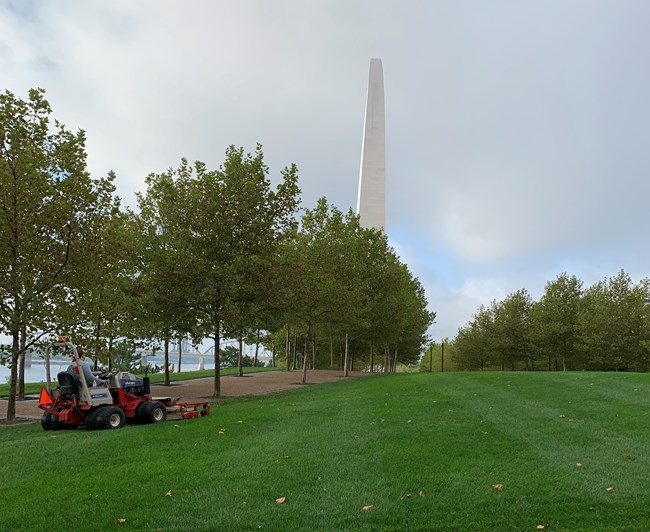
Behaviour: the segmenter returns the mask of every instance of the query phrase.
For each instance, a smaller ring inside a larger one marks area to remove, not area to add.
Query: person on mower
[[[80,373],[82,373],[85,380],[88,386],[101,386],[105,385],[105,381],[95,376],[91,371],[90,365],[86,358],[85,352],[80,348],[77,349],[78,356],[78,360],[80,368]],[[68,367],[68,372],[74,374],[74,364]]]

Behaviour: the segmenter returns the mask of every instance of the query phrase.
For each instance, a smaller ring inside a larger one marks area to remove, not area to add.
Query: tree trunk
[[[370,372],[373,373],[374,373],[374,353],[373,344],[371,341],[370,350]]]
[[[345,349],[344,354],[345,352],[344,361],[344,376],[347,377],[349,376],[349,362],[348,358],[349,354],[349,349],[348,334],[346,331],[345,338]]]
[[[240,336],[238,339],[239,346],[238,363],[238,376],[243,377],[243,354],[244,346],[243,337]]]
[[[291,348],[290,335],[289,326],[287,323],[286,330],[286,346],[285,350],[286,358],[286,370],[288,373],[291,369]]]
[[[11,370],[10,377],[10,384],[7,408],[7,420],[11,421],[15,420],[16,414],[16,400],[18,368],[19,354],[20,353],[19,346],[19,335],[18,330],[13,330],[12,335]]]
[[[292,367],[294,370],[297,369],[297,334],[298,333],[294,334],[293,351],[293,362]]]
[[[182,337],[179,337],[178,342],[178,373],[181,373],[182,369]]]
[[[306,335],[305,340],[302,360],[303,364],[302,380],[302,384],[306,384],[307,374],[307,359],[308,347],[309,329]]]
[[[316,343],[315,334],[312,340],[312,363],[311,367],[312,369],[316,369]]]
[[[110,368],[111,368],[112,364],[112,354],[114,343],[114,339],[111,337],[108,342],[108,353],[107,360],[109,367]],[[97,364],[98,364],[97,359],[97,357],[95,357],[95,371],[99,370],[98,369]]]
[[[272,353],[271,367],[276,368],[276,352],[275,343],[272,343]]]
[[[164,368],[165,366],[164,375],[164,386],[170,386],[169,365],[169,338],[165,336],[164,343]]]
[[[219,397],[221,393],[220,386],[220,330],[217,326],[215,333],[214,340],[215,344],[214,351],[214,359],[215,365],[214,372],[214,391],[213,393],[214,397]]]
[[[18,381],[18,400],[25,400],[25,372],[26,350],[26,327],[22,327],[20,333],[20,338],[19,342],[20,348],[20,359]]]
[[[50,353],[50,349],[46,348],[45,353],[45,360],[44,360],[46,372],[46,388],[48,392],[51,392],[51,376]]]
[[[334,369],[333,366],[334,361],[333,348],[333,342],[330,338],[330,369]]]
[[[254,355],[253,367],[257,367],[258,361],[259,349],[260,341],[259,343],[260,337],[260,332],[259,327],[256,332],[255,352]]]
[[[388,365],[390,361],[390,353],[388,345],[385,345],[384,351],[383,362],[382,372],[385,373],[388,371]]]

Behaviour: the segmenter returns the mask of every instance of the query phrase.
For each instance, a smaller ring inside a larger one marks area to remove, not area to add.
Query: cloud
[[[394,2],[326,0],[309,2],[248,0],[209,2],[99,0],[94,2],[13,2],[0,6],[0,66],[5,88],[23,96],[33,86],[44,86],[56,117],[72,129],[86,129],[89,169],[97,176],[116,170],[118,193],[132,206],[148,172],[162,172],[184,157],[218,167],[229,143],[252,149],[261,142],[274,179],[285,164],[298,163],[303,204],[309,208],[322,195],[343,210],[355,206],[369,58],[382,57],[385,78],[387,153],[387,224],[391,241],[425,286],[432,308],[438,312],[438,331],[450,336],[485,300],[526,286],[534,294],[563,269],[586,277],[610,275],[623,268],[638,276],[649,275],[650,251],[646,240],[650,125],[650,70],[645,56],[650,40],[646,27],[650,4],[640,1],[579,0],[574,2],[408,2],[408,8],[396,9]]]

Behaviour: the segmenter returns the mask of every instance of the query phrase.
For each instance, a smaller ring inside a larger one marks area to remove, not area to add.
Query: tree
[[[56,120],[53,127],[50,123],[51,109],[42,89],[31,89],[26,101],[7,91],[0,95],[0,326],[12,337],[11,372],[7,419],[14,419],[17,379],[17,364],[21,354],[44,333],[55,329],[57,312],[69,302],[69,286],[73,285],[74,278],[85,275],[92,260],[92,245],[95,240],[95,231],[119,206],[119,202],[113,195],[112,175],[105,179],[92,180],[86,170],[85,135],[83,131],[72,133]]]
[[[102,221],[103,225],[97,228],[86,261],[84,275],[76,275],[68,288],[71,304],[62,306],[59,321],[65,331],[72,335],[77,345],[86,347],[92,353],[96,366],[99,361],[106,362],[112,367],[114,352],[118,338],[133,338],[135,334],[133,325],[136,321],[137,313],[134,306],[134,288],[139,273],[135,253],[138,240],[132,214],[117,211]]]
[[[151,173],[146,179],[147,189],[145,194],[138,194],[139,213],[136,219],[138,238],[139,275],[134,285],[136,299],[138,336],[149,339],[156,344],[161,343],[163,347],[164,365],[164,385],[170,385],[169,366],[169,344],[172,337],[180,338],[194,330],[190,307],[187,297],[187,289],[179,289],[197,281],[191,275],[192,257],[185,252],[185,236],[182,229],[187,188],[192,172],[186,161],[182,160],[180,169],[156,175]]]
[[[573,276],[562,273],[553,281],[546,284],[545,291],[539,302],[533,305],[531,312],[531,339],[535,350],[541,355],[546,357],[548,370],[559,370],[558,357],[561,361],[561,367],[565,372],[568,363],[574,365],[579,354],[578,345],[580,306],[582,295],[582,281]]]
[[[367,308],[367,271],[362,243],[363,234],[357,216],[350,211],[346,216],[322,197],[314,209],[307,210],[303,216],[298,240],[303,283],[299,291],[302,300],[298,306],[297,319],[305,334],[303,357],[307,357],[309,341],[315,347],[314,335],[321,329],[328,336],[337,335],[345,341],[345,354],[344,371],[347,376],[350,333],[363,331]],[[306,358],[303,362],[303,383],[306,382],[307,366]]]
[[[467,370],[478,369],[483,370],[495,363],[497,355],[495,345],[496,339],[494,310],[496,301],[489,307],[481,306],[468,324],[460,329],[454,341],[456,348],[456,362],[459,368]]]
[[[147,194],[141,198],[142,207],[150,208],[154,217],[168,221],[168,234],[165,241],[171,249],[169,256],[179,259],[173,264],[164,259],[165,286],[176,286],[176,293],[181,299],[177,305],[187,309],[192,335],[197,342],[206,337],[213,338],[215,345],[215,396],[220,395],[220,342],[224,327],[234,329],[235,316],[244,317],[240,304],[258,302],[266,294],[265,283],[257,282],[264,277],[264,270],[274,254],[281,234],[295,224],[293,217],[298,205],[297,168],[293,164],[281,172],[282,182],[273,190],[261,148],[258,144],[255,154],[244,153],[243,148],[228,147],[223,165],[218,170],[210,171],[198,160],[191,168],[184,159],[179,169],[160,176],[152,176]],[[158,193],[151,188],[162,182],[164,201],[150,201]]]
[[[650,308],[644,304],[650,292],[650,280],[644,279],[635,285],[628,274],[622,270],[615,276],[604,280],[589,288],[585,293],[579,322],[581,348],[585,354],[585,364],[588,369],[613,370],[617,371],[646,370],[650,363],[649,338]]]
[[[513,371],[519,363],[523,363],[526,369],[530,368],[529,364],[533,360],[530,348],[530,313],[532,306],[532,299],[525,289],[521,289],[516,292],[507,296],[505,300],[497,304],[494,309],[494,321],[497,347],[501,361],[501,368],[510,367]]]
[[[385,355],[385,369],[395,370],[398,355],[403,363],[409,364],[417,362],[426,339],[424,333],[436,315],[426,310],[427,303],[422,286],[399,260],[387,243],[385,235],[380,231],[361,228],[357,216],[350,211],[344,214],[321,197],[314,209],[307,210],[301,221],[301,227],[292,244],[285,248],[285,260],[291,275],[285,287],[290,286],[286,291],[290,296],[285,319],[293,328],[302,332],[303,382],[306,381],[309,352],[314,367],[320,362],[324,366],[332,365],[335,343],[340,346],[343,370],[346,376],[356,357],[373,368],[376,347]],[[325,348],[319,356],[318,345]]]

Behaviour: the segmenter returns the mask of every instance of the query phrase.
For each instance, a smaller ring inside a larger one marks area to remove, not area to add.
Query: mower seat
[[[59,388],[62,399],[71,399],[73,394],[79,396],[79,388],[81,384],[79,376],[66,372],[60,372],[57,376],[59,383]]]

